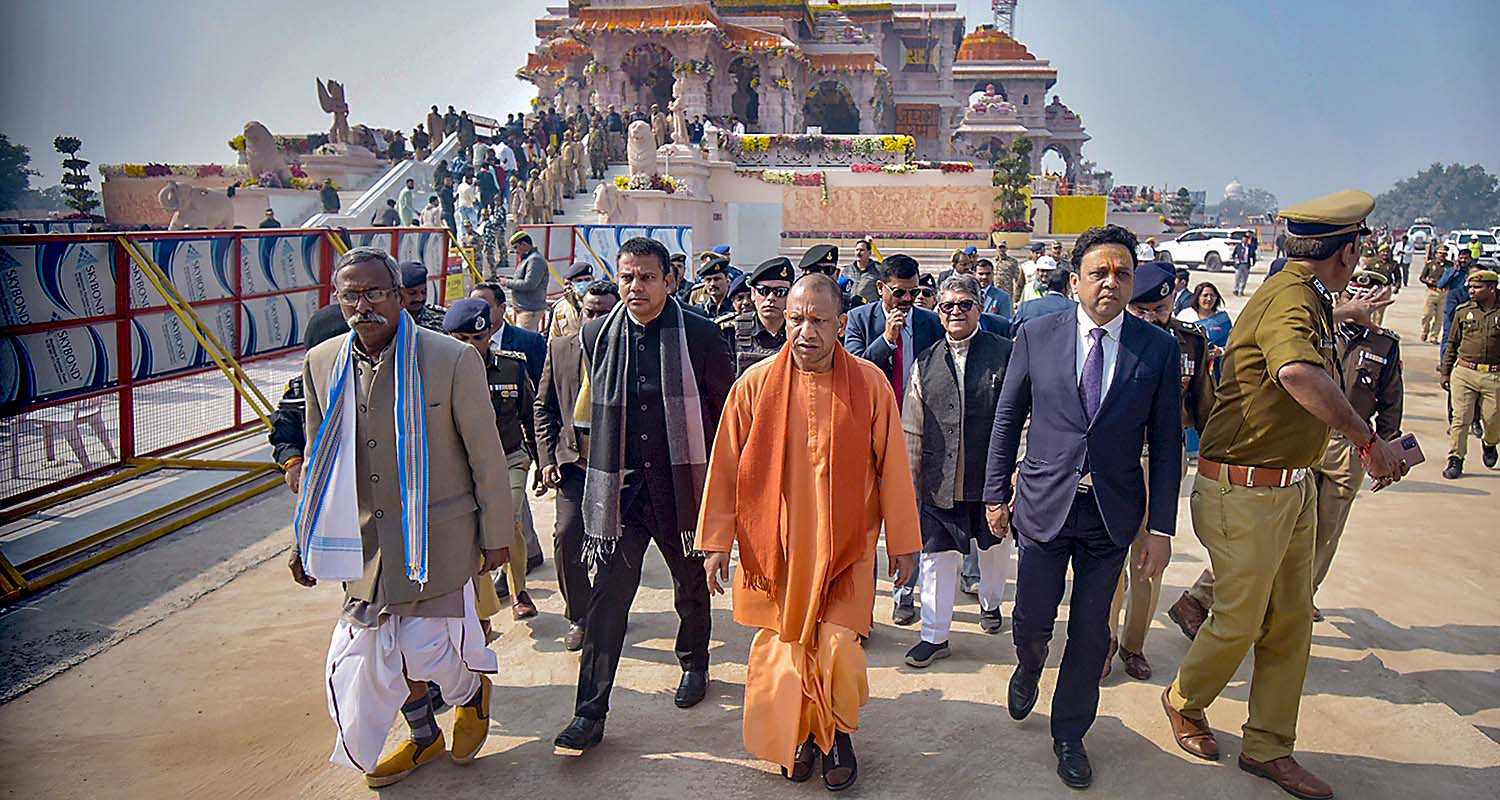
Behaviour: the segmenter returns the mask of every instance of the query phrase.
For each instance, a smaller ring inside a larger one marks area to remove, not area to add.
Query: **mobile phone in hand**
[[[1409,468],[1425,462],[1425,457],[1414,434],[1409,433],[1396,441],[1401,451],[1403,463]]]

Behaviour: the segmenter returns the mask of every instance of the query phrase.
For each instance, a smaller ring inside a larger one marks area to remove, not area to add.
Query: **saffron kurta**
[[[864,655],[855,638],[870,633],[875,587],[875,548],[884,521],[889,555],[913,554],[921,548],[914,490],[898,408],[883,372],[865,360],[849,357],[860,386],[871,387],[871,423],[863,469],[844,468],[840,475],[831,474],[834,372],[812,373],[792,368],[781,498],[781,541],[786,561],[772,594],[750,587],[743,569],[736,574],[733,587],[733,615],[737,623],[763,629],[756,635],[749,659],[744,722],[747,749],[758,757],[790,768],[795,748],[811,734],[824,752],[831,748],[835,730],[852,731],[857,727],[859,707],[868,699]],[[714,444],[699,524],[699,550],[728,553],[735,541],[737,473],[747,443],[756,402],[779,359],[769,359],[752,366],[730,391]],[[831,511],[834,480],[863,486],[863,516],[857,529],[864,538],[863,556],[856,564],[830,579],[835,534]]]

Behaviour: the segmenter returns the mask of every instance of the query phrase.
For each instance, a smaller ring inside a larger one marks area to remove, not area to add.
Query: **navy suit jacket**
[[[1026,322],[1051,314],[1063,311],[1071,311],[1076,305],[1075,301],[1058,294],[1049,293],[1038,298],[1023,302],[1018,308],[1013,321],[1013,326],[1017,329]]]
[[[997,334],[1009,339],[1014,337],[1012,320],[1008,317],[1000,314],[984,313],[980,315],[979,325],[980,329]]]
[[[531,378],[534,386],[539,385],[547,352],[547,342],[544,336],[508,323],[503,328],[499,343],[500,349],[523,352],[526,357],[527,371]]]
[[[844,341],[847,352],[871,361],[885,373],[888,379],[892,379],[894,348],[884,337],[886,315],[883,303],[875,302],[859,306],[849,312]],[[936,314],[925,309],[913,306],[908,319],[913,341],[913,357],[944,337],[944,332]]]
[[[1182,453],[1180,348],[1174,335],[1127,314],[1123,322],[1113,378],[1092,424],[1087,420],[1076,374],[1077,323],[1074,312],[1033,319],[1019,330],[1004,377],[989,447],[984,498],[990,505],[1015,501],[1013,524],[1017,531],[1036,541],[1050,541],[1059,534],[1073,502],[1087,456],[1096,499],[1112,541],[1127,547],[1137,535],[1144,516],[1149,530],[1175,534]],[[1030,415],[1026,458],[1019,464],[1019,486],[1012,485],[1022,428]],[[1141,461],[1142,446],[1149,443],[1149,509]]]

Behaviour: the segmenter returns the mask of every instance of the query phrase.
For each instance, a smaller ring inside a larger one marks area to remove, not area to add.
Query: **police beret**
[[[1028,248],[1031,252],[1038,253],[1044,252],[1046,248],[1044,243],[1039,241],[1033,241],[1028,246]]]
[[[591,277],[593,273],[593,265],[586,261],[579,260],[574,262],[564,276],[568,280],[575,280],[587,277]]]
[[[1281,209],[1279,217],[1287,222],[1287,231],[1290,235],[1307,238],[1323,238],[1356,232],[1369,232],[1365,225],[1365,220],[1375,207],[1375,200],[1370,194],[1359,190],[1348,189]]]
[[[729,266],[729,259],[723,256],[715,255],[714,258],[704,263],[698,270],[698,276],[702,277],[721,274],[727,274]]]
[[[1355,272],[1351,278],[1350,284],[1361,287],[1380,287],[1389,285],[1389,278],[1382,273],[1372,270],[1364,270],[1362,269]]]
[[[720,244],[713,248],[712,252],[717,255],[724,256],[729,256],[731,252],[731,245],[727,244]]]
[[[465,298],[455,302],[448,307],[443,320],[444,331],[448,333],[462,332],[471,333],[480,333],[489,329],[491,324],[489,303],[479,298]]]
[[[1174,271],[1154,262],[1148,262],[1142,264],[1134,273],[1134,293],[1131,298],[1130,303],[1152,303],[1173,295],[1176,277]]]
[[[746,280],[746,276],[743,275],[734,279],[730,285],[726,296],[732,298],[739,294],[750,292],[750,287]]]
[[[963,248],[962,253],[966,255],[972,256],[977,255],[978,250],[975,246],[971,245]]]
[[[1469,273],[1466,280],[1471,281],[1488,282],[1495,283],[1500,282],[1500,274],[1493,270],[1483,269],[1474,271]]]
[[[805,252],[798,265],[798,269],[805,271],[815,267],[828,266],[837,266],[839,253],[838,248],[832,245],[820,244],[810,248]]]
[[[785,257],[777,257],[763,262],[759,265],[746,276],[746,285],[751,286],[756,285],[763,281],[776,280],[791,282],[793,278],[793,270],[790,260]]]
[[[524,241],[530,245],[532,241],[530,234],[524,231],[518,231],[511,235],[507,240],[510,245],[514,245]]]
[[[399,266],[402,288],[412,288],[422,285],[428,278],[427,268],[420,262],[413,261],[403,263]]]
[[[924,273],[918,276],[917,282],[919,287],[936,288],[936,278],[930,273]]]

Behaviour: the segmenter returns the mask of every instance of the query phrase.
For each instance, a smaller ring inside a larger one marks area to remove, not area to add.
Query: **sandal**
[[[794,754],[793,769],[789,774],[785,766],[780,767],[781,776],[790,781],[800,783],[809,780],[812,774],[815,760],[820,753],[811,735],[807,740],[797,748]]]
[[[822,763],[825,788],[834,792],[845,790],[854,784],[858,775],[858,766],[849,735],[843,732],[837,732],[831,753],[824,754]],[[847,772],[847,776],[842,780],[837,780],[837,775]]]

